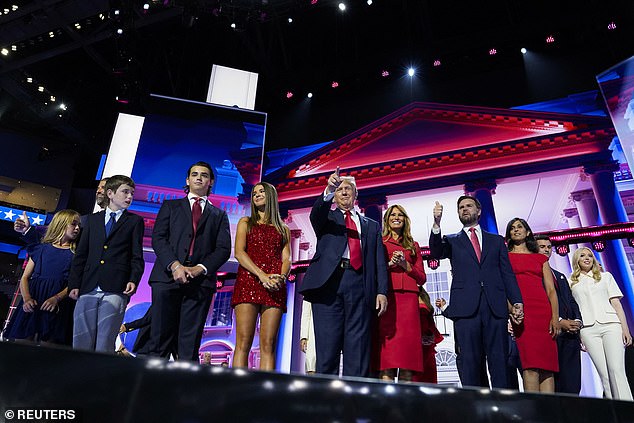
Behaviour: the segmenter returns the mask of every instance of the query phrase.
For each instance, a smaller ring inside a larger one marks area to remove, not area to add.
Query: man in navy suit
[[[558,271],[551,268],[554,275],[555,285],[559,305],[560,323],[563,332],[557,337],[559,368],[559,373],[555,373],[555,391],[562,393],[579,394],[581,387],[581,352],[579,332],[582,326],[582,319],[578,305],[572,295],[566,276]],[[540,252],[550,258],[552,253],[552,243],[546,235],[536,235],[535,239]]]
[[[228,217],[226,213],[213,205],[207,199],[214,181],[214,175],[210,165],[204,162],[197,162],[188,169],[186,181],[187,198],[164,201],[156,218],[152,239],[156,260],[149,279],[152,290],[152,307],[149,350],[150,354],[168,357],[176,343],[178,359],[197,361],[204,326],[213,295],[216,289],[217,271],[230,257],[231,241]]]
[[[311,223],[317,237],[316,252],[304,277],[300,291],[312,305],[315,335],[316,355],[316,372],[324,374],[339,374],[340,354],[343,350],[343,375],[368,377],[370,360],[370,334],[372,317],[375,309],[380,317],[387,308],[387,293],[388,285],[387,266],[379,224],[375,221],[360,215],[353,208],[358,193],[354,178],[340,176],[338,167],[336,172],[329,177],[326,189],[317,199],[310,214]],[[333,198],[336,208],[331,210]]]
[[[434,221],[429,243],[432,257],[437,259],[450,258],[452,270],[452,280],[449,304],[443,314],[454,321],[458,371],[463,386],[481,386],[486,377],[482,364],[485,357],[487,362],[492,388],[506,388],[508,384],[507,371],[508,344],[507,321],[510,313],[515,322],[523,321],[523,305],[520,291],[508,257],[508,251],[501,236],[482,231],[478,223],[481,212],[481,205],[475,197],[464,195],[457,200],[458,212],[463,228],[459,233],[443,237],[439,228],[443,209],[441,203],[436,202],[433,213]]]
[[[73,348],[114,353],[116,335],[119,331],[130,296],[135,293],[144,270],[144,264],[142,246],[144,227],[143,218],[127,211],[133,199],[135,183],[128,176],[116,175],[108,179],[105,188],[109,201],[105,210],[88,216],[71,268],[68,282],[69,296],[77,301],[74,313]]]

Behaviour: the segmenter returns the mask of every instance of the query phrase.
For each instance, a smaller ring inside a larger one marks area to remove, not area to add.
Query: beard
[[[477,222],[478,218],[477,214],[472,214],[474,215],[468,214],[470,215],[461,215],[460,214],[459,219],[463,225],[464,226],[470,226]]]

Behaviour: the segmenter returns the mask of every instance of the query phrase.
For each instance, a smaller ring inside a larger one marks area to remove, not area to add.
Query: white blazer
[[[621,298],[623,295],[612,275],[608,272],[602,272],[600,281],[595,281],[592,276],[582,273],[579,277],[579,281],[573,285],[571,284],[571,290],[574,298],[579,306],[584,326],[592,326],[595,322],[604,323],[620,323],[616,311],[610,302],[610,298]]]

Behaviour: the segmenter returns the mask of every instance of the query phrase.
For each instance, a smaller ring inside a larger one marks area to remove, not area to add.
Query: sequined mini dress
[[[262,224],[254,226],[247,235],[246,252],[255,265],[268,274],[281,274],[282,260],[283,241],[282,236],[274,226]],[[232,307],[241,303],[250,303],[280,308],[286,313],[287,290],[285,285],[278,291],[270,291],[264,288],[257,277],[241,266],[239,266],[232,298]]]

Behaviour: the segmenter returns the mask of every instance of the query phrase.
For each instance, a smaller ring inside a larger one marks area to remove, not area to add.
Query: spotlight
[[[81,25],[78,23],[75,24],[76,29],[79,29],[77,30],[81,29]]]
[[[429,259],[428,258],[427,263],[430,269],[435,270],[438,268],[440,263],[439,260],[435,259]]]
[[[441,66],[441,61],[439,60],[434,60],[433,65],[435,67]]]
[[[373,3],[373,1],[371,0],[367,0],[367,4],[370,5],[374,4]]]
[[[493,48],[489,50],[489,55],[495,55],[497,54],[497,50],[494,48]]]
[[[6,48],[2,48],[0,51],[1,54],[5,56],[7,56],[9,54],[9,50]]]
[[[527,49],[525,48],[521,48],[520,51],[522,54],[526,54],[527,53]]]
[[[555,248],[556,253],[561,256],[565,256],[569,254],[570,253],[570,249],[568,245],[567,244],[563,244],[561,245],[556,245]]]
[[[331,85],[332,88],[337,88],[339,85],[340,84],[336,81],[333,81]]]
[[[42,86],[38,86],[38,91],[40,92],[44,92],[44,87]]]
[[[311,5],[314,5],[318,3],[318,0],[311,0]]]
[[[606,245],[605,241],[602,240],[592,241],[592,248],[597,252],[602,252],[606,249]]]
[[[286,97],[288,99],[292,98],[294,94],[292,93],[294,92],[288,91],[287,90]]]
[[[54,96],[50,96],[50,100],[51,102],[55,102],[56,101],[56,97]]]
[[[629,245],[629,246],[634,248],[634,238],[628,238],[627,241]]]
[[[118,28],[116,31],[116,32],[118,35],[122,35],[124,31],[123,30],[122,28]]]
[[[26,82],[30,83],[34,82],[33,81],[32,77],[27,77],[26,80]]]
[[[18,10],[18,6],[16,5],[12,5],[11,10],[14,11]]]
[[[341,1],[338,5],[339,10],[343,12],[344,11],[346,10],[346,4],[342,2]]]
[[[101,20],[104,20],[105,19],[105,15],[102,13],[101,13],[98,15]]]
[[[546,39],[546,43],[553,43],[555,42],[555,38],[551,35],[549,35]]]
[[[145,3],[143,4],[143,8],[145,11],[149,10],[150,7],[149,3]]]
[[[385,70],[384,69],[381,73],[381,76],[384,77],[388,77],[390,75],[389,71]]]
[[[616,24],[613,22],[612,22],[607,26],[608,30],[612,30],[616,29]]]
[[[53,31],[50,31],[49,33],[49,37],[52,38],[54,38],[55,34]]]
[[[289,16],[288,21],[289,25],[291,23],[293,23],[293,19],[290,17]]]
[[[12,51],[17,51],[17,47],[16,45],[12,45],[11,48]]]
[[[313,97],[313,93],[311,92],[310,91],[307,95],[308,98],[312,98]]]
[[[235,23],[231,23],[231,25],[230,25],[232,29],[236,29],[236,24]]]
[[[409,68],[407,72],[408,76],[413,77],[415,74],[415,69],[413,68]]]
[[[59,106],[60,109],[65,111],[67,110],[67,106],[63,103],[62,102]]]
[[[120,15],[120,11],[119,9],[115,9],[113,12],[113,13],[115,16],[119,16]]]

